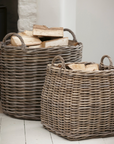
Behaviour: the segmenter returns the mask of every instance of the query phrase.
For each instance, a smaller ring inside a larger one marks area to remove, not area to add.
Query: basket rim
[[[109,69],[103,70],[89,71],[85,70],[75,70],[67,69],[56,67],[58,65],[62,63],[57,63],[59,64],[54,64],[54,66],[51,65],[53,64],[48,64],[47,67],[47,69],[52,69],[56,71],[61,71],[61,73],[70,74],[76,75],[79,74],[83,75],[86,74],[91,74],[89,75],[98,74],[105,74],[103,73],[110,74],[112,72],[114,72],[114,69],[110,69],[109,71]],[[85,63],[95,64],[95,62],[74,62],[74,64],[87,64]],[[70,62],[66,63],[65,64],[65,65],[69,64],[73,64]],[[100,65],[99,63],[98,65]]]
[[[60,47],[69,48],[69,47],[72,48],[77,48],[81,46],[82,48],[83,46],[82,42],[78,42],[78,44],[76,46],[72,45],[65,45],[55,46],[47,48],[42,47],[34,48],[29,48],[26,46],[25,45],[25,50],[28,51],[32,51],[30,52],[34,51],[33,52],[37,50],[38,51],[39,49],[41,53],[42,50],[42,52],[46,50],[52,50],[60,48]],[[9,51],[16,50],[14,51],[18,50],[16,51],[21,50],[23,51],[21,47],[22,46],[16,46],[18,47],[14,46],[10,45],[12,46],[5,44],[7,43],[2,42],[1,43],[1,49],[5,48],[5,51]],[[9,40],[5,41],[7,42]],[[73,41],[72,39],[71,41]],[[59,50],[60,50],[61,49],[59,49]]]

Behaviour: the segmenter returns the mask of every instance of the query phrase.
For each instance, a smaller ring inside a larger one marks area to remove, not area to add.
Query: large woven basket
[[[41,93],[44,82],[46,71],[46,66],[51,62],[55,55],[59,54],[59,55],[63,56],[66,61],[81,61],[82,57],[82,43],[78,43],[77,47],[71,44],[77,41],[76,40],[74,33],[70,30],[65,28],[65,31],[69,31],[73,36],[73,41],[69,41],[71,45],[66,46],[62,46],[47,48],[33,48],[31,49],[26,47],[22,38],[17,34],[11,33],[5,36],[2,43],[1,50],[1,98],[2,108],[4,113],[17,118],[25,119],[40,120],[41,109],[40,105],[41,97]],[[23,44],[19,47],[10,46],[10,40],[7,41],[8,38],[13,35],[18,36],[20,39],[22,43]]]
[[[89,71],[82,71],[78,70],[76,71],[70,70],[65,68],[65,63],[61,56],[57,56],[53,59],[52,64],[48,64],[47,69],[44,86],[42,91],[41,104],[41,121],[44,127],[50,131],[69,140],[79,140],[91,138],[97,138],[110,136],[114,136],[114,68],[111,61],[110,57],[106,55],[106,56],[102,57],[101,62],[99,66],[100,70],[91,72]],[[111,63],[109,67],[103,64],[103,58],[108,57]],[[60,58],[62,64],[62,68],[56,67],[58,66],[54,64],[56,59]]]

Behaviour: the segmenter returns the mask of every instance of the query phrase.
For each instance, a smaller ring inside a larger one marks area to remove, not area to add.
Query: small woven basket
[[[57,56],[53,59],[52,64],[48,64],[47,69],[44,86],[43,87],[41,101],[41,121],[44,127],[50,131],[69,140],[79,140],[91,138],[97,138],[110,136],[114,136],[114,68],[111,60],[109,56],[106,55],[102,57],[101,62],[99,66],[100,70],[98,71],[83,71],[79,70],[75,71],[66,69],[64,61],[62,57]],[[108,57],[110,61],[110,66],[105,66],[103,63],[104,57]],[[60,59],[62,64],[61,65],[61,69],[54,64],[56,59]],[[82,62],[86,65],[87,63]]]
[[[64,31],[68,31],[72,34],[73,38],[73,41],[70,41],[70,45],[66,46],[60,46],[48,48],[31,48],[31,49],[26,47],[22,38],[18,34],[12,33],[9,34],[4,37],[1,47],[1,73],[1,100],[3,112],[8,115],[18,118],[25,119],[40,120],[41,110],[40,104],[41,98],[41,93],[44,82],[46,72],[46,68],[47,64],[51,63],[52,59],[58,54],[64,57],[64,58],[67,62],[70,61],[81,61],[82,57],[82,43],[77,43],[79,44],[75,46],[71,43],[73,43],[77,42],[74,34],[71,30],[67,29],[64,29]],[[19,37],[22,43],[22,45],[18,47],[15,47],[10,45],[10,40],[6,40],[12,36],[13,35]]]

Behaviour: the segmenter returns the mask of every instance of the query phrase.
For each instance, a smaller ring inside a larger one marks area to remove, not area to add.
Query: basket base
[[[100,138],[113,137],[114,135],[114,131],[109,133],[107,131],[103,133],[101,132],[100,132],[96,134],[97,133],[93,134],[86,134],[74,136],[69,134],[69,135],[66,136],[66,135],[55,131],[51,128],[50,128],[47,126],[43,124],[43,127],[47,130],[61,137],[71,141],[76,141],[90,139],[96,138]]]
[[[29,114],[31,115],[25,115],[27,114],[23,115],[11,114],[10,115],[8,111],[8,114],[7,112],[3,110],[3,113],[13,118],[15,118],[23,120],[27,120],[40,121],[41,119],[40,113],[39,115]]]

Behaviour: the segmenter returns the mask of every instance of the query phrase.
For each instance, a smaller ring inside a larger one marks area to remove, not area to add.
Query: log
[[[41,40],[37,37],[31,36],[29,36],[23,33],[18,33],[23,39],[26,46],[37,45],[41,44]],[[20,46],[22,44],[20,40],[17,36],[12,36],[11,39],[11,44],[14,46]]]
[[[99,70],[99,65],[97,64],[89,64],[85,66],[85,70],[88,71],[95,71]]]
[[[27,48],[41,48],[41,45],[36,45],[34,46],[30,46]]]
[[[40,36],[53,37],[63,37],[63,28],[61,27],[57,27],[49,28],[43,25],[44,26],[38,25],[34,25],[33,28],[33,35],[36,36]]]
[[[25,34],[28,36],[31,36],[32,38],[33,34],[33,31],[30,31],[26,30],[22,33]],[[21,33],[20,32],[20,34],[21,34]]]
[[[85,64],[79,64],[71,63],[73,64],[69,64],[68,67],[73,70],[85,70]]]
[[[60,38],[52,40],[42,42],[41,46],[44,48],[47,48],[57,46],[63,46],[68,45],[68,37],[63,37],[65,38]]]

